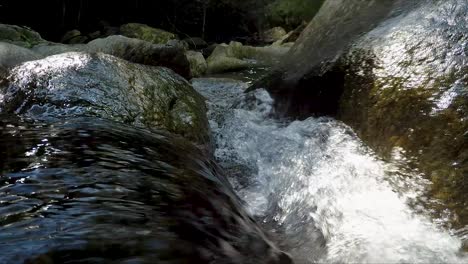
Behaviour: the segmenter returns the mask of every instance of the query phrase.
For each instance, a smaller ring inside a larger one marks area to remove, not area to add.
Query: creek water
[[[462,250],[463,231],[457,232],[444,228],[448,223],[449,213],[434,218],[426,205],[438,202],[426,197],[425,191],[430,183],[415,171],[404,168],[404,157],[396,151],[394,157],[395,162],[385,162],[379,159],[355,134],[347,125],[331,118],[309,118],[304,121],[275,119],[272,115],[272,100],[266,91],[261,89],[244,95],[248,82],[226,78],[205,78],[193,80],[193,86],[208,99],[210,124],[216,140],[216,158],[229,174],[229,179],[248,210],[275,238],[280,245],[291,254],[296,263],[468,263],[468,258]]]

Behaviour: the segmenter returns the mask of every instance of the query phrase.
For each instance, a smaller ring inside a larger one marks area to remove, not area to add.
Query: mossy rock
[[[38,59],[41,57],[36,53],[28,49],[23,47],[8,43],[4,43],[0,42],[0,66],[6,71],[24,62]]]
[[[153,43],[154,44],[165,44],[169,41],[178,38],[175,34],[159,29],[148,26],[148,25],[136,23],[131,23],[120,26],[120,33],[126,37],[135,38]]]
[[[432,182],[431,193],[457,214],[453,222],[460,226],[468,224],[468,135],[468,78],[467,53],[460,52],[468,41],[468,37],[465,24],[449,25],[444,21],[464,21],[468,13],[468,9],[452,1],[437,4],[438,9],[430,5],[424,6],[404,16],[394,24],[385,25],[374,30],[359,40],[340,62],[345,71],[344,84],[344,93],[341,100],[340,118],[353,127],[359,135],[384,157],[391,160],[395,150],[403,149],[411,167],[420,169]]]
[[[278,62],[289,49],[289,48],[281,46],[273,46],[259,47],[245,46],[238,42],[229,42],[229,45],[223,44],[217,45],[213,52],[207,59],[208,67],[208,72],[213,73],[232,71],[236,71],[252,67],[273,65]]]
[[[12,70],[8,80],[10,84],[3,95],[4,99],[0,108],[9,113],[18,113],[36,120],[50,120],[80,116],[95,116],[133,125],[163,129],[182,136],[199,144],[206,146],[210,145],[210,133],[206,113],[204,98],[195,91],[187,81],[169,69],[162,67],[155,67],[132,63],[112,56],[100,53],[94,54],[71,52],[48,57],[44,59],[25,63]]]
[[[0,24],[0,41],[7,42],[23,47],[30,48],[38,44],[46,41],[41,38],[40,34],[28,28],[14,25]]]
[[[94,53],[99,52],[115,56],[132,62],[154,66],[163,66],[171,69],[185,78],[190,79],[190,64],[183,48],[175,46],[153,44],[146,41],[114,35],[109,37],[96,39],[86,44],[82,44],[68,45],[52,43],[46,43],[34,46],[32,50],[44,57],[69,52],[87,52]]]
[[[198,77],[204,75],[207,71],[207,63],[202,53],[194,51],[187,51],[186,54],[187,58],[190,63],[191,75],[193,77]]]

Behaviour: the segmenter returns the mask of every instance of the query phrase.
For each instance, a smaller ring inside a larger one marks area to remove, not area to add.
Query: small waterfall
[[[468,259],[461,250],[461,238],[441,227],[445,219],[431,219],[428,212],[418,201],[426,199],[423,194],[429,182],[415,172],[408,172],[393,164],[382,161],[365,146],[349,127],[339,121],[329,118],[310,118],[303,121],[281,121],[270,117],[273,101],[265,90],[258,90],[253,93],[242,94],[247,85],[240,81],[207,78],[193,80],[193,86],[209,100],[210,122],[215,135],[217,147],[215,154],[218,160],[231,175],[230,180],[252,215],[264,223],[264,227],[271,230],[283,246],[290,252],[297,263],[466,263]]]

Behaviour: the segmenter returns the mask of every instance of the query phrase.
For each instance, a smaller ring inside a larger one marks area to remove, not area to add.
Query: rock
[[[87,45],[83,44],[78,44],[70,45],[58,43],[46,42],[48,43],[43,43],[36,45],[30,49],[30,50],[34,52],[43,58],[53,55],[69,52],[76,52],[83,51],[83,52],[87,51]]]
[[[160,29],[154,28],[144,24],[134,23],[131,23],[120,26],[120,33],[125,36],[131,38],[135,38],[153,43],[154,44],[166,44],[170,40],[177,39],[177,36],[174,34]]]
[[[221,44],[216,46],[211,55],[208,57],[207,62],[208,70],[207,68],[208,73],[219,73],[229,71],[233,71],[245,69],[252,65],[252,64],[246,61],[237,58],[233,56],[232,52],[230,52],[231,48],[225,44]]]
[[[80,44],[85,43],[90,39],[86,36],[82,35],[82,33],[78,30],[74,29],[76,30],[72,30],[65,33],[60,42],[62,43],[71,44]]]
[[[205,58],[207,58],[211,55],[218,45],[219,44],[212,44],[207,47],[203,49],[202,48],[202,53]]]
[[[40,34],[28,28],[24,27],[16,26],[14,25],[0,24],[0,41],[5,42],[11,43],[16,45],[28,48],[40,43],[44,42],[46,41],[41,38]]]
[[[468,224],[467,183],[466,177],[468,169],[468,121],[468,75],[466,47],[468,40],[467,28],[468,6],[462,1],[457,0],[437,1],[357,1],[327,1],[315,19],[311,22],[277,69],[266,78],[252,87],[266,87],[275,99],[277,112],[303,118],[313,115],[331,115],[336,116],[354,128],[358,135],[385,159],[403,157],[405,166],[416,168],[432,181],[431,193],[445,205],[438,209],[450,208],[457,216],[454,225],[461,226]]]
[[[90,33],[87,35],[91,41],[92,40],[99,38],[103,35],[101,31],[95,31]]]
[[[183,40],[186,44],[187,43],[190,49],[197,50],[204,49],[208,47],[208,45],[205,40],[201,39],[203,38],[195,37],[191,37]]]
[[[118,36],[112,36],[102,39],[97,39],[88,43],[87,48],[87,52],[101,52],[115,56],[132,62],[156,66],[163,66],[171,69],[185,78],[190,79],[190,64],[185,54],[185,50],[179,47],[152,44],[146,41]]]
[[[7,113],[19,113],[26,117],[38,120],[53,120],[66,117],[95,116],[129,124],[151,128],[162,128],[185,137],[202,145],[209,145],[210,137],[204,100],[191,86],[188,82],[170,70],[162,67],[154,67],[128,62],[106,54],[92,54],[73,52],[48,57],[44,59],[25,63],[13,69],[8,79],[9,85],[1,97],[0,108]]]
[[[18,65],[24,62],[38,59],[41,57],[34,52],[26,48],[12,44],[8,43],[4,43],[0,42],[0,70],[0,79],[5,78],[9,70]]]
[[[202,53],[194,51],[188,51],[187,50],[186,55],[190,63],[191,72],[191,76],[194,77],[198,77],[204,75],[207,71],[207,63]]]
[[[111,121],[97,118],[72,118],[65,116],[62,121],[36,125],[25,122],[16,123],[4,119],[0,120],[0,158],[2,170],[8,177],[9,182],[2,185],[2,199],[16,202],[2,204],[2,216],[15,211],[15,217],[1,223],[3,252],[0,256],[0,263],[133,263],[196,264],[200,263],[261,264],[292,264],[291,259],[271,242],[261,229],[245,211],[226,178],[211,157],[180,137],[163,131],[150,131]],[[45,210],[36,210],[41,205]]]
[[[272,65],[277,62],[289,49],[285,47],[273,47],[275,46],[260,47],[244,46],[238,42],[232,42],[228,45],[224,44],[217,45],[215,49],[207,60],[209,73],[215,73],[240,70],[250,67],[262,66],[267,65]]]
[[[188,50],[189,48],[188,44],[186,42],[176,39],[172,39],[174,40],[170,40],[165,44],[168,46],[178,47],[179,48],[184,50]]]
[[[268,43],[270,44],[282,39],[283,37],[287,35],[287,33],[284,28],[280,27],[274,27],[262,33],[262,39],[264,43]]]
[[[187,79],[191,78],[190,69],[190,64],[186,56],[184,48],[164,45],[157,45],[141,40],[129,38],[122,36],[109,36],[111,37],[97,39],[92,41],[85,45],[80,44],[74,45],[68,45],[48,43],[35,46],[32,50],[45,57],[52,55],[68,52],[78,51],[87,52],[100,52],[112,55],[132,62],[155,66],[163,66],[171,69]]]
[[[336,115],[338,103],[342,91],[332,91],[329,85],[338,86],[341,81],[340,72],[336,73],[331,69],[339,57],[345,52],[347,47],[364,34],[372,30],[378,24],[396,13],[405,10],[411,10],[417,1],[408,2],[403,0],[383,1],[337,0],[333,1],[325,1],[319,12],[309,24],[291,49],[267,76],[254,84],[249,90],[261,87],[266,87],[275,100],[276,108],[278,113],[285,113],[305,118],[312,113],[319,115]]]
[[[456,214],[454,225],[462,227],[468,224],[468,177],[468,70],[466,46],[468,42],[468,6],[462,1],[448,0],[440,2],[429,2],[389,23],[385,23],[356,41],[352,47],[339,61],[337,66],[344,69],[343,92],[339,106],[338,117],[354,128],[360,137],[387,159],[406,157],[411,167],[416,167],[432,181],[431,194],[446,205],[440,210],[452,209]]]

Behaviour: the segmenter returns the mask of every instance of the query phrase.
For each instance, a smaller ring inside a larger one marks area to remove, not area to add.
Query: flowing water
[[[250,213],[270,231],[283,248],[289,251],[296,263],[467,263],[468,259],[461,249],[463,237],[443,227],[449,220],[443,217],[431,218],[431,212],[424,205],[437,202],[424,196],[428,182],[416,172],[403,169],[404,159],[396,150],[393,163],[384,162],[365,146],[349,127],[339,121],[329,118],[311,118],[301,121],[278,120],[271,116],[272,100],[266,91],[260,90],[247,94],[242,93],[248,84],[238,80],[215,78],[206,78],[193,80],[194,87],[208,99],[210,124],[215,136],[217,148],[215,154],[220,164],[230,173],[230,180]]]

